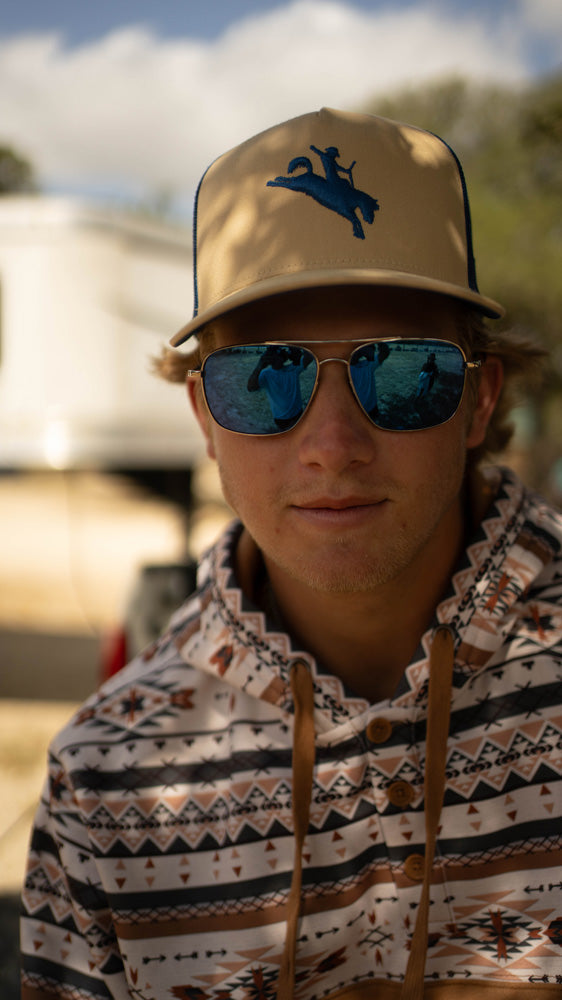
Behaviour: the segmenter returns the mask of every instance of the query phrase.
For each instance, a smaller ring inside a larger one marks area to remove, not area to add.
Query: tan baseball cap
[[[449,146],[437,136],[412,126],[371,115],[323,109],[274,126],[219,157],[205,172],[196,195],[194,221],[194,316],[170,341],[177,347],[208,322],[237,307],[284,292],[329,285],[377,285],[427,290],[467,301],[492,318],[501,316],[504,310],[497,302],[480,294],[477,288],[468,199],[461,165]]]

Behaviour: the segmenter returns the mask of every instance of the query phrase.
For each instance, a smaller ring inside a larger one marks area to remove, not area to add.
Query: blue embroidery
[[[322,205],[341,215],[352,223],[354,237],[365,240],[365,233],[356,212],[359,211],[366,223],[373,224],[374,214],[379,208],[378,200],[355,188],[352,173],[356,160],[347,169],[336,162],[340,155],[337,147],[331,146],[322,150],[311,144],[310,149],[319,156],[325,173],[325,177],[315,173],[310,160],[307,156],[298,156],[292,159],[288,165],[287,171],[290,176],[279,176],[267,182],[267,186],[285,187],[308,195]],[[302,168],[304,172],[294,174],[298,168]]]

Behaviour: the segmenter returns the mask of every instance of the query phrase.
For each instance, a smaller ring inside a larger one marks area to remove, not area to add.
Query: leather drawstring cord
[[[405,978],[399,1000],[423,1000],[425,967],[427,950],[430,890],[437,832],[444,795],[448,736],[449,732],[454,646],[453,631],[450,626],[442,625],[435,630],[430,657],[429,695],[424,785],[426,841],[424,859],[424,876],[418,911]]]
[[[291,667],[290,678],[294,704],[293,760],[292,772],[293,786],[292,809],[295,841],[293,875],[287,905],[287,921],[285,945],[281,963],[278,983],[277,1000],[292,1000],[294,991],[296,942],[301,900],[302,878],[302,850],[308,828],[312,790],[315,750],[313,681],[308,667],[303,660],[295,660]]]
[[[427,949],[430,890],[437,832],[443,802],[454,656],[454,634],[450,626],[442,625],[435,630],[431,651],[424,787],[426,842],[424,860],[424,876],[418,911],[405,978],[399,1000],[423,1000],[425,966]],[[296,945],[302,886],[302,850],[308,828],[315,752],[313,681],[306,663],[297,659],[292,665],[290,678],[294,704],[293,763],[293,796],[292,807],[295,842],[293,875],[287,905],[287,922],[285,944],[281,963],[276,1000],[293,1000],[294,994]]]

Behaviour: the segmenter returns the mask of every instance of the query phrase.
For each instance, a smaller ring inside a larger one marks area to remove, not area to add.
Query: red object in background
[[[154,642],[166,628],[172,614],[195,589],[197,566],[196,561],[190,560],[182,564],[152,565],[144,567],[140,572],[124,617],[123,625],[108,634],[102,644],[100,671],[100,684],[117,673],[135,656]]]
[[[126,632],[124,628],[119,628],[113,633],[106,637],[102,645],[102,650],[100,672],[100,683],[102,683],[118,672],[125,666],[129,659],[127,637]]]

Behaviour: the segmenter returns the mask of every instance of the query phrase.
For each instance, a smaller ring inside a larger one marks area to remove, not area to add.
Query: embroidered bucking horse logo
[[[325,173],[325,177],[314,172],[311,161],[308,156],[297,156],[289,162],[287,170],[288,176],[279,176],[267,182],[267,186],[277,186],[304,193],[322,205],[336,212],[351,222],[354,236],[360,239],[365,239],[365,233],[357,213],[359,211],[365,223],[372,224],[374,220],[374,214],[379,208],[378,201],[366,193],[355,188],[352,173],[355,159],[347,169],[338,163],[339,151],[336,147],[330,146],[322,150],[311,144],[310,149],[319,156]]]

